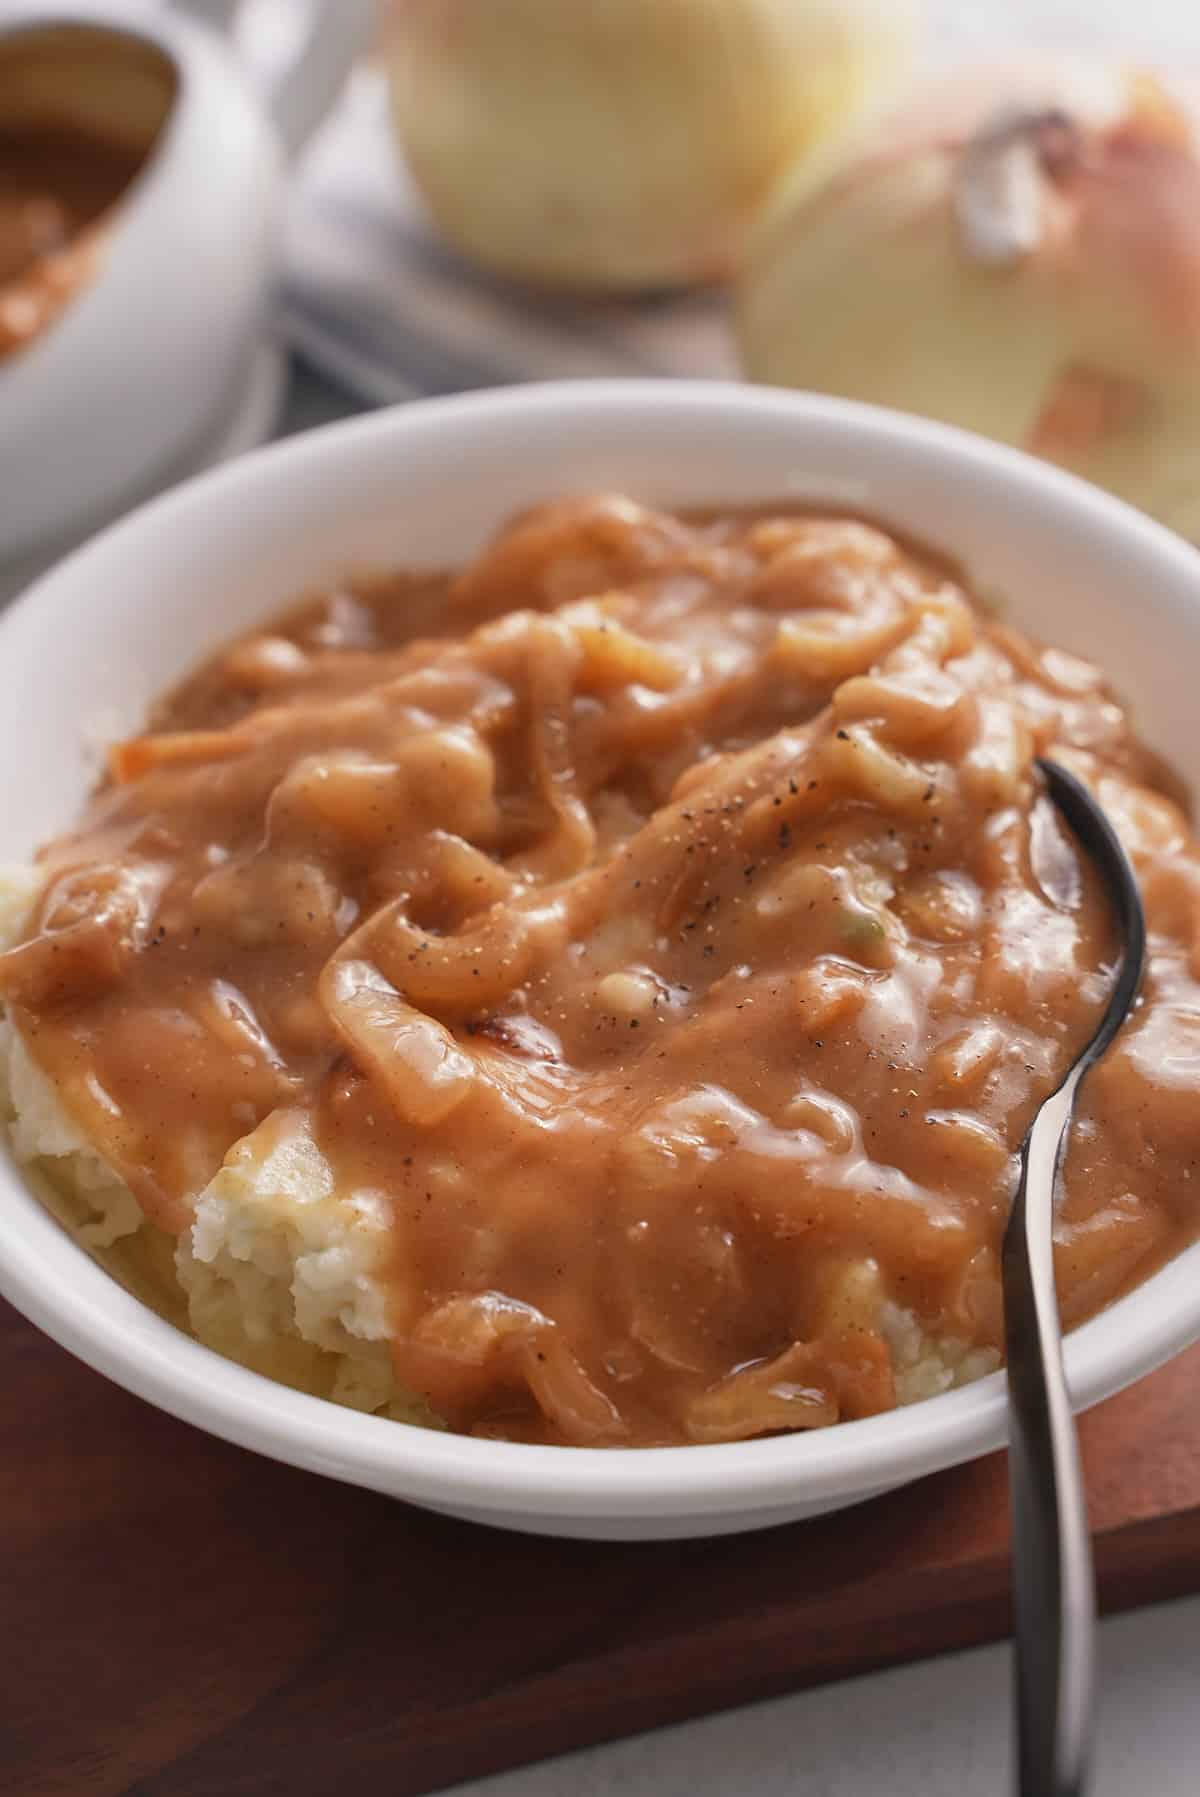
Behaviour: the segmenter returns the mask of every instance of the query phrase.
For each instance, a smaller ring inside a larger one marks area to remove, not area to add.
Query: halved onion
[[[882,403],[964,426],[1041,454],[1119,493],[1191,537],[1200,537],[1200,113],[1184,94],[1134,70],[1040,58],[951,82],[923,94],[869,137],[825,189],[779,199],[748,257],[739,292],[739,332],[746,369],[756,379]]]

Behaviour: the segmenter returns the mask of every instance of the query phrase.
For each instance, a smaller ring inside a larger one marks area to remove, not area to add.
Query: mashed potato
[[[362,1198],[337,1195],[328,1169],[300,1119],[273,1118],[232,1148],[226,1164],[195,1201],[194,1220],[175,1241],[147,1220],[130,1189],[91,1148],[8,1019],[0,1015],[0,1101],[14,1157],[37,1179],[37,1189],[83,1245],[169,1316],[182,1317],[179,1293],[186,1303],[186,1322],[198,1339],[223,1355],[281,1382],[352,1407],[435,1426],[438,1421],[420,1401],[397,1391],[386,1344],[386,1296],[378,1274],[386,1240],[384,1220]],[[0,875],[0,952],[18,940],[40,882],[32,869],[6,867]]]

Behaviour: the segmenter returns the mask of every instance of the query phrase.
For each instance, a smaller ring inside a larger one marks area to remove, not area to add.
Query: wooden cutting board
[[[1000,1455],[840,1515],[714,1544],[596,1545],[531,1539],[451,1522],[254,1457],[157,1413],[77,1363],[0,1304],[0,1641],[0,1792],[22,1797],[308,1797],[374,1788],[405,1797],[615,1735],[1004,1634],[1007,1616],[1005,1473]],[[1083,1434],[1103,1605],[1116,1610],[1200,1588],[1200,1348],[1087,1416]]]

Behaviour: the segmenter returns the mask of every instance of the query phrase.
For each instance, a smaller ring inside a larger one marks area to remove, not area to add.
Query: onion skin
[[[870,401],[956,424],[1045,456],[1122,496],[1193,539],[1200,539],[1200,115],[1187,97],[1131,71],[1041,59],[926,93],[872,133],[820,192],[780,200],[762,225],[743,272],[736,303],[743,364],[754,379]],[[999,254],[1005,235],[964,229],[963,184],[968,144],[1015,107],[1026,107],[1038,158],[1039,213],[1033,246]]]
[[[733,272],[754,220],[781,173],[797,164],[823,167],[831,146],[906,68],[925,0],[403,0],[394,13],[386,50],[395,128],[416,184],[445,240],[485,269],[523,281],[572,290],[615,293],[645,291],[721,279]]]

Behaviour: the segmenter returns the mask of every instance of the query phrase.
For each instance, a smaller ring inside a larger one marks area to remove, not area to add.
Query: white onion
[[[776,202],[748,257],[737,299],[744,366],[755,379],[873,401],[955,423],[1046,456],[1115,491],[1193,538],[1200,538],[1200,131],[1190,98],[1136,72],[1040,59],[958,80],[919,97],[869,135],[822,190]]]
[[[924,0],[404,0],[394,10],[387,53],[396,128],[417,185],[446,239],[485,267],[521,279],[581,289],[616,291],[662,287],[724,277],[736,263],[750,225],[777,178],[799,160],[814,166],[886,83],[904,68]]]

